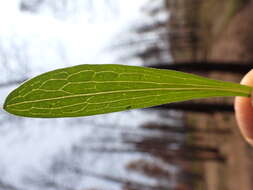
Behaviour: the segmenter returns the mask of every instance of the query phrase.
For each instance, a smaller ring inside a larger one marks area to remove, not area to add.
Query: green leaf
[[[101,114],[132,109],[149,107],[172,102],[182,101],[199,98],[226,96],[242,96],[249,97],[253,88],[238,84],[208,79],[194,75],[170,70],[162,70],[142,67],[118,65],[80,65],[78,66],[55,70],[38,76],[26,82],[12,92],[8,96],[4,105],[4,109],[9,112],[16,115],[30,117],[56,118],[57,117],[74,117]]]

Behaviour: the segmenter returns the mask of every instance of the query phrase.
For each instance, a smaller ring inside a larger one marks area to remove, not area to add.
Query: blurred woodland
[[[171,49],[175,62],[183,65],[185,71],[197,73],[206,76],[217,79],[239,82],[243,75],[253,68],[253,61],[252,47],[253,41],[252,35],[253,27],[253,2],[249,0],[226,0],[222,1],[214,0],[183,0],[173,1],[169,0],[168,5],[171,11],[171,18],[168,24],[172,33],[170,36]],[[185,113],[186,123],[199,129],[204,130],[209,130],[222,131],[225,133],[210,133],[208,132],[204,135],[189,135],[188,142],[193,142],[205,147],[214,148],[223,160],[198,163],[191,164],[191,171],[196,171],[203,178],[194,184],[193,189],[223,190],[252,189],[252,172],[253,166],[251,161],[253,156],[252,149],[242,138],[236,124],[233,113],[233,99],[218,98],[218,99],[195,101],[191,101],[183,105],[186,110],[190,107],[190,110]],[[195,105],[198,105],[195,114],[193,111]],[[188,68],[185,63],[189,63]]]

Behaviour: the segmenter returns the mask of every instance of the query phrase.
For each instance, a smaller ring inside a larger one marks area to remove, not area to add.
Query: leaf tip
[[[9,103],[10,95],[8,96],[7,97],[4,102],[3,107],[3,108],[6,112],[11,113],[9,109],[8,110],[9,106],[8,107]]]
[[[3,110],[4,110],[9,113],[12,114],[16,115],[10,107],[11,103],[11,102],[13,99],[13,92],[11,92],[6,98],[3,105]]]

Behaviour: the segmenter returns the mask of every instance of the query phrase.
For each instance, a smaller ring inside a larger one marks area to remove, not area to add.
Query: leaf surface
[[[120,65],[80,65],[76,66],[60,69],[45,73],[34,78],[26,82],[12,92],[7,98],[4,105],[4,109],[9,112],[16,115],[28,117],[54,118],[59,117],[74,117],[101,114],[132,109],[149,107],[172,102],[182,101],[199,98],[230,96],[242,96],[249,97],[252,91],[251,87],[233,83],[209,79],[195,75],[169,70],[164,70],[141,67]]]

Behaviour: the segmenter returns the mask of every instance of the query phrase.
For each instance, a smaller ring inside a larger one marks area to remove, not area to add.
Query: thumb
[[[241,97],[236,97],[235,100],[235,114],[237,122],[242,134],[246,140],[247,141],[253,146],[253,107],[251,102],[252,102],[251,98]],[[250,72],[245,75],[241,82],[241,84],[250,85],[248,86],[253,86],[253,70],[250,71]]]

